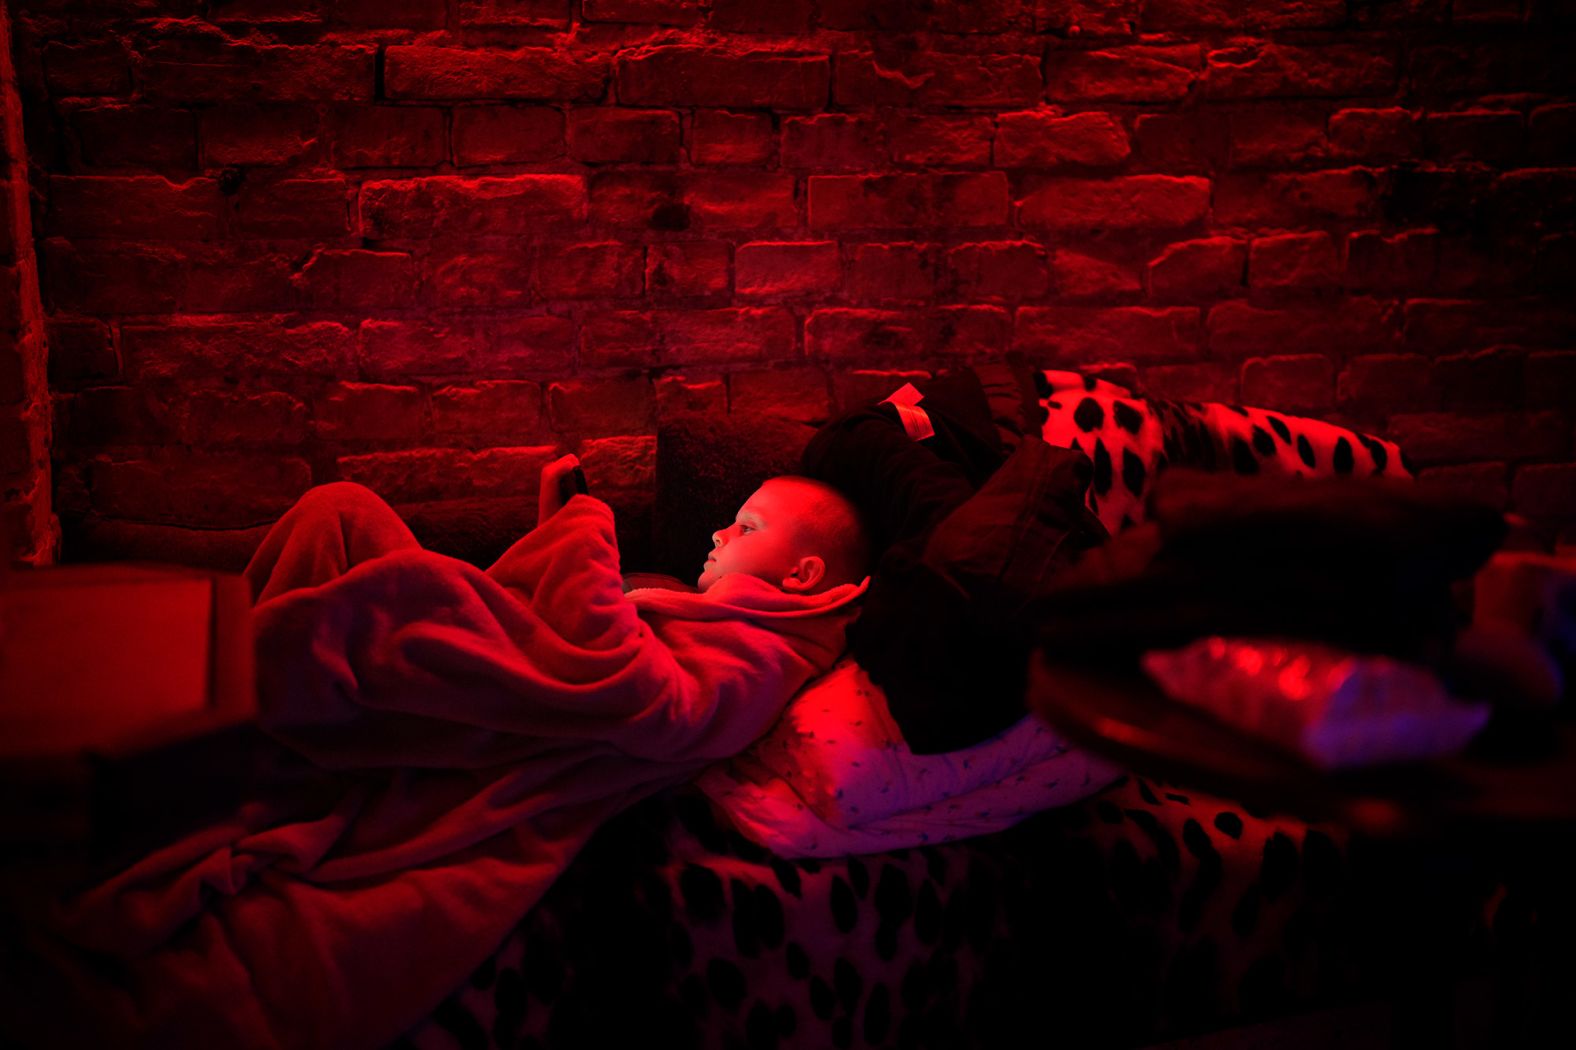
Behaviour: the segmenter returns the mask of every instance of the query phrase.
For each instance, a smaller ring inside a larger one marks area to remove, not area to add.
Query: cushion
[[[1247,474],[1314,476],[1341,475],[1411,477],[1397,444],[1330,423],[1263,409],[1210,402],[1181,402],[1137,397],[1121,386],[1074,372],[1046,370],[1042,403],[1048,412],[1041,435],[1050,444],[1081,449],[1093,460],[1094,474],[1087,503],[1112,535],[1145,519],[1145,499],[1156,473],[1168,465]]]

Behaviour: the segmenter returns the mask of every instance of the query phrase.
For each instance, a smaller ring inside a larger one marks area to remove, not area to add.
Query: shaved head
[[[795,526],[805,546],[825,559],[827,564],[828,586],[861,581],[868,573],[871,554],[866,530],[858,510],[839,490],[823,482],[796,475],[781,475],[768,480],[767,485],[779,486],[792,491],[800,511],[795,517]]]

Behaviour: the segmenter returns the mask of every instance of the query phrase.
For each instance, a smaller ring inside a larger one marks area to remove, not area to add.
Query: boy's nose
[[[723,537],[724,533],[721,531],[716,531],[712,534],[712,538],[714,549],[722,545]]]

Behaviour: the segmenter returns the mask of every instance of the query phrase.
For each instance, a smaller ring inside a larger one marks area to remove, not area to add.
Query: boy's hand
[[[561,495],[563,479],[581,464],[577,456],[570,454],[559,458],[545,466],[541,473],[539,485],[538,525],[551,518],[564,503]]]

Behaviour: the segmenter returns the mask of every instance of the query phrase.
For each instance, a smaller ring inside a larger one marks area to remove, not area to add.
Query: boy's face
[[[714,548],[696,582],[700,590],[705,591],[721,577],[731,573],[746,573],[784,589],[797,590],[817,583],[824,568],[823,560],[806,549],[798,524],[807,502],[806,494],[790,483],[771,479],[752,494],[738,511],[732,524],[713,533]]]

